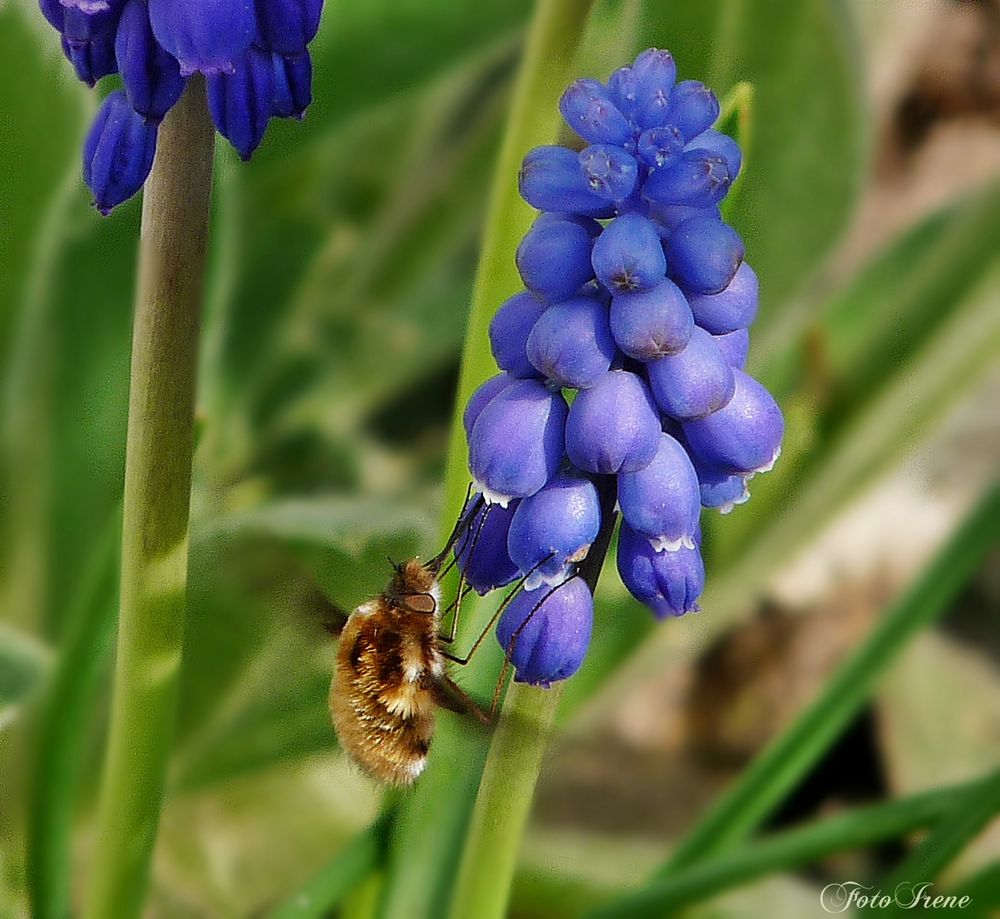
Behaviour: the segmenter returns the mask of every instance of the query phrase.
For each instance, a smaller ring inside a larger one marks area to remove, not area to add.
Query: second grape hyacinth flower
[[[758,283],[738,234],[721,219],[720,204],[743,167],[738,143],[713,128],[721,110],[716,96],[699,81],[676,82],[676,64],[668,51],[649,49],[603,83],[585,78],[570,85],[559,108],[584,147],[544,146],[528,152],[519,175],[520,194],[542,212],[517,248],[516,263],[526,289],[500,305],[490,331],[492,351],[501,371],[472,395],[464,416],[474,485],[487,501],[480,550],[464,541],[457,559],[480,594],[502,587],[519,575],[525,582],[500,619],[497,634],[521,681],[544,686],[577,672],[588,648],[593,618],[593,597],[578,568],[603,526],[598,492],[614,488],[622,518],[616,562],[625,587],[659,618],[695,611],[705,580],[699,519],[703,507],[727,512],[749,498],[747,484],[754,475],[773,468],[785,429],[780,409],[766,389],[744,372],[751,323],[757,311]]]
[[[39,0],[43,16],[60,33],[63,50],[80,79],[92,87],[103,78],[119,73],[124,87],[108,95],[91,128],[84,145],[84,177],[103,215],[138,193],[148,176],[154,158],[159,124],[177,101],[191,75],[202,74],[206,78],[210,112],[217,129],[246,160],[260,144],[271,117],[302,118],[311,102],[312,68],[309,47],[318,30],[323,0]]]

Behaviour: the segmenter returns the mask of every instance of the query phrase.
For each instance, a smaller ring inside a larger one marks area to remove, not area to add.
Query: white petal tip
[[[473,485],[474,492],[481,493],[484,499],[488,505],[496,504],[505,509],[508,507],[509,503],[512,499],[512,496],[498,493],[479,482],[474,480]]]

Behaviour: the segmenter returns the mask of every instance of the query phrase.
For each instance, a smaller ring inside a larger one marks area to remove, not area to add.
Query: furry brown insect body
[[[341,745],[367,773],[393,785],[409,785],[423,772],[434,728],[435,705],[462,712],[476,709],[444,672],[445,659],[438,632],[440,621],[438,581],[429,567],[414,559],[398,566],[386,592],[356,607],[349,617],[342,634],[330,696],[330,709]]]

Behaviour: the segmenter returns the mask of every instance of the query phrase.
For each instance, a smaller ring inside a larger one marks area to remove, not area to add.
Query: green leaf
[[[100,539],[96,540],[80,585],[72,591],[73,605],[68,614],[69,626],[58,657],[41,716],[38,743],[32,769],[30,820],[26,853],[32,912],[38,919],[60,918],[71,913],[73,826],[89,770],[95,703],[108,670],[118,607],[118,579],[121,532],[121,505],[111,515]]]
[[[384,808],[378,820],[348,844],[336,857],[305,885],[290,896],[287,901],[268,913],[268,919],[320,919],[325,916],[348,894],[376,869],[386,850],[389,829],[394,817],[394,808]]]
[[[589,913],[594,919],[632,916],[669,915],[692,903],[717,896],[721,892],[767,875],[804,867],[831,855],[898,838],[941,821],[973,791],[982,792],[984,780],[968,782],[854,810],[755,840],[730,852],[685,869],[648,885],[641,890]]]
[[[949,602],[966,582],[1000,535],[1000,485],[994,487],[982,500],[935,559],[906,593],[879,621],[862,646],[845,661],[823,687],[818,697],[775,742],[759,755],[734,786],[727,791],[683,841],[657,875],[663,878],[679,869],[715,856],[752,832],[814,764],[864,703],[879,676],[911,638],[944,612]]]
[[[908,893],[923,883],[932,883],[970,841],[974,839],[1000,812],[1000,769],[968,788],[946,817],[882,883],[883,890],[902,891],[905,898],[901,903],[899,899],[890,911],[892,915],[908,915],[907,903],[911,902],[912,894]],[[981,908],[983,904],[974,904]]]
[[[78,135],[85,115],[84,88],[73,85],[69,66],[58,53],[58,37],[43,21],[34,4],[17,2],[0,6],[0,93],[7,129],[0,136],[0,186],[3,190],[4,219],[0,224],[0,353],[6,353],[22,302],[43,279],[30,277],[21,267],[37,257],[55,185],[70,163],[76,167]]]
[[[39,690],[51,664],[49,651],[27,634],[7,624],[0,623],[0,731],[10,725],[17,717],[23,707]]]

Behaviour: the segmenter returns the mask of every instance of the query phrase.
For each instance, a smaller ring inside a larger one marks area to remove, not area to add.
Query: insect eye
[[[428,593],[410,595],[406,600],[408,606],[415,612],[427,614],[432,614],[436,611],[437,605],[433,596]]]

